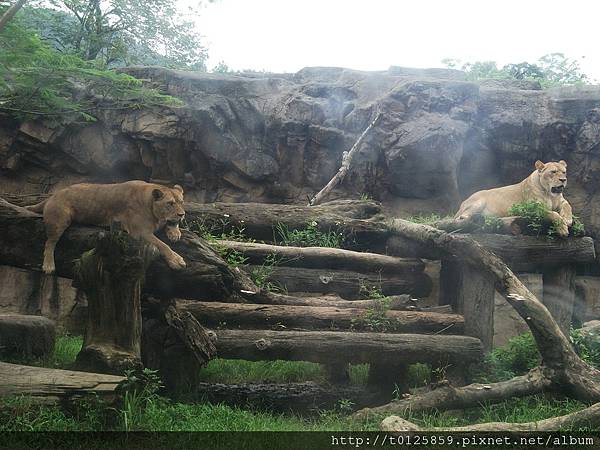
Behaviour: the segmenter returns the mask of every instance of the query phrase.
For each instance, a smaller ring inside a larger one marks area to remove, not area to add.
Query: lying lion
[[[572,225],[573,219],[571,206],[562,195],[567,183],[566,169],[567,165],[565,161],[544,163],[538,160],[535,164],[535,169],[528,178],[517,184],[476,192],[464,201],[455,216],[455,220],[467,220],[476,215],[490,215],[498,217],[505,217],[510,215],[508,211],[513,204],[532,200],[536,200],[543,203],[550,209],[547,218],[557,224],[559,236],[565,237],[569,235],[568,227]]]
[[[175,243],[182,236],[178,225],[185,215],[183,204],[183,189],[178,184],[171,188],[142,181],[130,181],[117,184],[76,184],[58,191],[46,200],[38,204],[26,207],[30,212],[43,213],[47,236],[42,269],[48,275],[55,271],[54,252],[57,242],[72,222],[90,225],[107,226],[118,220],[125,231],[134,237],[138,237],[156,246],[170,267],[174,269],[180,269],[186,266],[184,259],[172,250],[169,246],[153,234],[165,226],[167,237]]]

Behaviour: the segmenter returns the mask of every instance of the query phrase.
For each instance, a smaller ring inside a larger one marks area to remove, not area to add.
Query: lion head
[[[182,186],[176,185],[172,188],[164,187],[156,188],[152,190],[152,208],[154,216],[160,221],[163,221],[170,225],[178,225],[185,216],[183,193]]]
[[[567,177],[566,173],[567,169],[567,165],[565,161],[561,160],[558,162],[552,162],[544,163],[538,159],[535,164],[535,168],[537,169],[541,183],[546,190],[552,194],[561,194],[564,190],[567,184]]]

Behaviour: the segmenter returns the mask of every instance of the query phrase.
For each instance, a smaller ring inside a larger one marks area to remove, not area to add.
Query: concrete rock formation
[[[339,68],[306,68],[295,74],[213,74],[171,71],[166,69],[134,67],[126,71],[182,99],[186,105],[178,109],[154,108],[97,111],[98,121],[91,124],[56,124],[3,120],[0,126],[0,181],[2,190],[23,193],[49,191],[79,180],[112,181],[135,178],[183,183],[190,201],[251,201],[301,203],[324,186],[340,166],[343,151],[347,151],[377,112],[383,112],[383,119],[364,142],[355,170],[343,186],[346,196],[369,195],[381,200],[394,213],[453,212],[460,200],[476,190],[519,181],[531,172],[535,160],[568,160],[571,179],[565,195],[594,234],[600,227],[600,214],[595,214],[600,176],[600,88],[588,87],[541,90],[537,83],[504,80],[466,81],[465,74],[456,70],[391,68],[380,72],[363,72]]]

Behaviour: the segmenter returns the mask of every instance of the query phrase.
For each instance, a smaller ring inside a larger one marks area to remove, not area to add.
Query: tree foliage
[[[23,26],[19,19],[13,19],[0,34],[0,112],[21,119],[41,116],[62,121],[80,120],[93,121],[99,110],[115,108],[135,108],[144,105],[166,105],[175,106],[181,104],[178,100],[151,89],[144,88],[141,81],[128,75],[100,68],[92,62],[84,60],[74,55],[61,53],[42,42],[38,36]]]
[[[136,64],[149,65],[198,70],[205,70],[206,50],[201,44],[199,34],[195,31],[193,23],[179,10],[177,1],[167,0],[38,0],[26,9],[23,18],[31,28],[38,31],[42,39],[60,51],[72,53],[86,60],[97,61],[108,66],[119,66]],[[190,10],[190,15],[196,11]]]
[[[553,53],[542,56],[535,64],[529,62],[511,63],[499,68],[495,61],[480,61],[463,63],[459,60],[448,58],[443,59],[442,63],[450,68],[456,68],[466,72],[468,79],[474,80],[487,79],[511,79],[539,81],[543,87],[585,84],[590,82],[589,78],[582,72],[578,61],[567,57],[561,53]]]

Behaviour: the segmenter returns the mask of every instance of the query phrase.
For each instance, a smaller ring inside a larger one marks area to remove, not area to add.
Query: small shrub
[[[200,220],[184,221],[183,228],[187,229],[202,238],[210,242],[217,240],[226,240],[246,242],[253,242],[254,240],[247,237],[245,233],[245,227],[242,225],[232,225],[229,220],[229,215],[223,215],[225,216],[218,221],[208,221],[204,219]]]
[[[511,206],[508,212],[510,215],[522,217],[527,223],[528,229],[538,235],[541,234],[543,229],[547,222],[546,217],[549,211],[549,209],[541,202],[534,200],[524,202],[516,203]]]
[[[318,228],[318,224],[315,220],[307,223],[305,229],[295,229],[290,231],[286,224],[278,223],[275,228],[275,242],[280,245],[304,247],[322,247],[337,248],[341,247],[345,239],[343,231],[335,230],[322,231]]]
[[[571,228],[571,234],[577,237],[586,235],[585,234],[585,228],[583,223],[579,218],[579,217],[574,215],[573,218],[573,222]]]
[[[496,233],[500,232],[503,228],[503,221],[498,217],[490,215],[485,215],[483,218],[483,223],[481,227],[481,232],[492,233]]]
[[[570,339],[577,354],[585,361],[589,364],[597,368],[600,368],[600,332],[595,330],[589,331],[581,329],[576,330],[571,330]]]
[[[540,361],[540,356],[531,332],[511,338],[506,346],[496,348],[486,357],[482,369],[474,377],[481,382],[495,382],[509,379],[517,375],[521,375],[525,373],[529,370],[539,365]]]
[[[270,281],[272,275],[275,267],[281,262],[275,254],[269,254],[261,266],[254,268],[249,275],[257,287],[272,292],[285,292],[286,290],[284,286],[282,286],[278,283]]]

